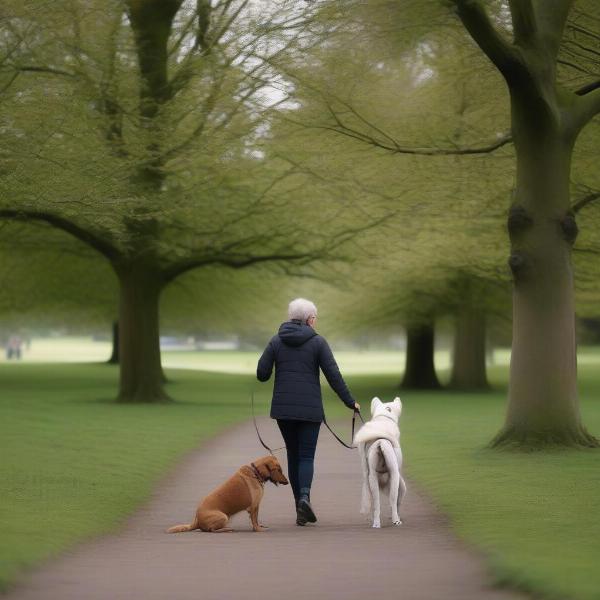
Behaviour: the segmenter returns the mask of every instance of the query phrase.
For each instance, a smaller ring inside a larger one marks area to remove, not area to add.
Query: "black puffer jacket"
[[[267,381],[270,377],[275,364],[275,381],[270,416],[275,419],[289,419],[321,422],[324,416],[318,369],[322,370],[329,384],[341,399],[349,408],[353,408],[355,402],[342,377],[331,350],[325,339],[317,334],[313,328],[297,320],[292,320],[281,325],[278,333],[270,341],[258,362],[257,377],[259,381]]]

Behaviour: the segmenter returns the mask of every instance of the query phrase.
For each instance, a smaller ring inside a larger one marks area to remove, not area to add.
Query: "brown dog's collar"
[[[264,484],[266,480],[262,478],[262,477],[259,471],[253,462],[252,464],[251,462],[251,467],[253,471],[255,476],[259,481],[262,484]]]

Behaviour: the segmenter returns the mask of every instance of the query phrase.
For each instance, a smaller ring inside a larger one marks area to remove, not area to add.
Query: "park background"
[[[318,331],[328,338],[356,400],[404,398],[402,427],[407,473],[447,513],[456,532],[484,554],[495,582],[548,597],[599,598],[599,473],[596,435],[600,435],[599,133],[600,9],[595,1],[487,1],[262,2],[258,0],[9,2],[1,8],[0,89],[0,335],[6,347],[21,343],[22,358],[0,358],[2,487],[0,581],[5,588],[32,566],[81,540],[114,528],[148,495],[153,485],[184,453],[232,423],[250,418],[250,393],[255,390],[258,412],[267,413],[270,387],[254,383],[254,364],[294,297],[309,297],[319,308]],[[346,416],[340,403],[326,391],[325,410],[334,419]]]

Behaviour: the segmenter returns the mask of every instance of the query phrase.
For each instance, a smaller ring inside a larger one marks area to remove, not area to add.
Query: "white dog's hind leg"
[[[389,499],[392,515],[392,523],[397,526],[401,524],[401,521],[398,512],[398,501],[400,481],[401,478],[398,466],[397,456],[390,442],[386,440],[381,442],[381,448],[384,458],[389,476]]]
[[[369,474],[369,468],[367,454],[367,449],[364,443],[358,445],[361,466],[363,477],[361,503],[360,514],[369,514],[371,510],[371,494],[370,494],[368,478]]]
[[[374,470],[369,473],[369,486],[371,494],[373,513],[373,528],[381,528],[380,517],[380,503],[379,484],[377,474]]]
[[[403,475],[400,475],[399,480],[399,491],[397,505],[398,509],[398,513],[400,511],[400,507],[404,496],[405,496],[407,488],[406,484],[402,476]]]
[[[398,512],[399,481],[400,477],[399,473],[395,471],[391,473],[390,487],[389,500],[391,508],[392,516],[392,520],[393,524],[397,526],[402,524]]]
[[[398,512],[400,512],[400,507],[407,490],[406,484],[401,474],[403,461],[401,449],[399,447],[394,449],[396,454],[398,464],[398,468],[400,475],[398,500],[397,504],[398,508]]]
[[[368,480],[365,480],[363,483],[362,487],[361,506],[360,513],[364,515],[368,515],[371,511],[371,495]],[[368,474],[366,478],[368,479]]]
[[[373,513],[373,521],[372,528],[381,528],[380,517],[380,505],[379,482],[378,475],[376,469],[379,458],[377,457],[379,451],[377,442],[370,447],[368,458],[369,473],[368,479],[371,496],[371,502]]]

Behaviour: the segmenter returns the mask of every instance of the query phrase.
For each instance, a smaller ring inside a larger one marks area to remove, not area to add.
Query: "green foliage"
[[[493,144],[509,131],[508,98],[500,75],[470,39],[444,1],[363,2],[271,3],[268,13],[260,13],[253,2],[228,24],[228,30],[217,41],[218,19],[211,22],[209,51],[198,46],[195,12],[186,2],[173,22],[166,65],[171,93],[149,125],[140,115],[141,78],[130,23],[120,2],[8,2],[5,8],[5,42],[0,71],[4,135],[0,155],[2,205],[41,209],[68,217],[127,253],[148,252],[163,266],[191,259],[201,266],[223,258],[232,260],[271,254],[326,255],[322,264],[302,262],[255,271],[248,276],[223,272],[220,265],[188,278],[164,302],[167,323],[184,328],[187,320],[214,320],[227,328],[245,318],[243,305],[233,308],[232,291],[246,286],[257,307],[269,302],[284,306],[290,295],[318,295],[323,309],[358,316],[347,325],[357,329],[420,318],[418,312],[445,314],[455,311],[457,282],[468,275],[488,290],[482,297],[492,314],[508,320],[509,277],[505,220],[512,197],[514,155],[510,144],[478,155],[447,155],[443,153]],[[574,7],[561,51],[560,82],[571,89],[587,82],[597,68],[596,3],[582,0]],[[581,233],[575,249],[579,313],[597,315],[597,200],[577,214]],[[573,201],[600,188],[597,173],[597,119],[581,136],[574,155]],[[80,267],[74,267],[59,285],[78,303],[92,304],[95,299],[77,291]],[[512,32],[505,2],[490,2],[489,12],[508,37]],[[46,272],[40,255],[28,255],[24,246],[22,261]],[[140,180],[151,165],[161,183],[157,189]],[[331,285],[289,280],[289,273],[308,275]],[[37,229],[27,244],[45,243],[51,236]],[[234,15],[241,4],[234,1],[219,19]],[[102,314],[112,311],[113,301],[100,300]],[[11,282],[13,292],[31,288]],[[59,260],[49,245],[48,261]],[[27,293],[27,299],[48,295]]]
[[[108,322],[114,319],[117,313],[116,278],[108,265],[94,251],[65,233],[44,224],[29,224],[6,222],[1,225],[0,246],[0,327],[4,324],[10,329],[17,327],[32,330],[38,328],[61,327],[67,324],[73,330],[106,330]]]
[[[394,211],[395,217],[357,243],[352,266],[341,270],[342,291],[331,301],[346,314],[358,315],[357,328],[401,320],[415,321],[426,315],[452,313],[461,300],[460,281],[470,277],[483,291],[478,304],[505,322],[509,320],[510,273],[506,263],[508,252],[505,218],[513,197],[515,156],[511,144],[496,146],[510,131],[509,100],[502,77],[477,47],[444,2],[373,2],[345,3],[342,14],[325,15],[335,32],[327,44],[314,48],[308,59],[288,70],[288,75],[297,82],[297,109],[288,113],[288,120],[305,128],[293,134],[303,147],[313,149],[301,158],[318,175],[334,173],[380,197],[380,203]],[[573,90],[591,78],[597,63],[597,5],[582,1],[572,13],[565,37],[559,75],[562,84]],[[578,309],[583,315],[597,312],[597,279],[594,258],[598,251],[594,211],[600,203],[596,200],[577,215],[585,237],[577,245]],[[578,142],[574,162],[573,205],[584,194],[600,189],[596,181],[598,146],[595,123]],[[485,3],[495,24],[508,36],[512,35],[510,16],[505,2]]]
[[[196,11],[185,3],[175,17],[167,44],[165,60],[161,64],[158,49],[152,67],[167,72],[167,83],[158,100],[148,98],[146,86],[130,24],[130,15],[121,2],[97,3],[67,1],[54,3],[10,3],[6,9],[5,34],[23,42],[4,61],[6,76],[18,75],[4,91],[4,107],[11,119],[4,138],[6,149],[5,175],[0,182],[7,207],[56,213],[75,222],[124,254],[148,253],[163,267],[191,257],[199,266],[257,255],[306,252],[322,247],[296,222],[292,228],[284,209],[299,212],[315,205],[302,193],[310,179],[271,157],[267,162],[259,145],[269,128],[270,117],[288,96],[272,59],[284,50],[290,56],[301,51],[301,30],[310,22],[311,8],[297,9],[287,2],[277,2],[259,13],[257,3],[221,2],[213,5],[207,47],[196,45]],[[336,207],[331,194],[318,199],[324,215]],[[158,103],[150,119],[143,108],[150,101]]]
[[[289,138],[287,152],[318,178],[326,178],[362,190],[361,204],[366,214],[373,203],[393,214],[384,224],[366,233],[350,248],[351,264],[336,266],[334,282],[341,291],[328,294],[326,302],[347,316],[342,326],[363,330],[376,326],[454,312],[461,298],[459,281],[469,277],[486,290],[478,299],[493,314],[506,315],[509,278],[504,249],[504,222],[512,185],[512,151],[509,145],[475,155],[444,154],[458,150],[479,147],[505,136],[509,126],[506,96],[501,79],[445,11],[435,4],[374,2],[347,5],[328,44],[314,48],[305,63],[287,68],[288,76],[298,83],[295,95],[299,106],[284,112],[273,139]],[[328,264],[322,274],[333,272]],[[280,153],[286,149],[279,141]]]
[[[172,23],[164,63],[155,62],[154,67],[165,70],[168,84],[160,90],[149,91],[132,30],[131,10],[122,2],[65,2],[8,2],[2,24],[6,44],[0,57],[1,99],[7,116],[0,156],[0,209],[31,223],[41,220],[62,228],[56,217],[75,225],[67,231],[114,261],[114,257],[150,261],[168,282],[194,268],[209,268],[206,275],[200,275],[194,297],[202,300],[201,317],[224,321],[231,312],[230,285],[238,276],[222,272],[222,266],[243,267],[249,263],[273,260],[275,274],[305,273],[304,265],[316,259],[340,260],[338,249],[384,213],[372,202],[368,216],[358,203],[364,196],[360,189],[324,178],[318,180],[304,166],[281,155],[271,133],[274,119],[289,99],[292,86],[279,63],[301,59],[307,46],[321,39],[313,7],[285,2],[262,3],[241,1],[212,3],[210,25],[198,36],[196,7],[184,2]],[[85,279],[78,277],[79,265],[66,269],[49,294],[43,277],[37,283],[40,293],[28,294],[36,273],[65,255],[54,250],[47,229],[21,230],[18,247],[10,228],[3,229],[7,250],[23,254],[10,260],[11,279],[5,303],[22,307],[35,303],[37,309],[57,313],[50,298],[54,292],[71,296],[64,304],[93,305],[92,312],[110,313],[116,303],[79,291]],[[285,287],[262,269],[253,277]],[[186,320],[175,299],[171,322]],[[32,264],[32,272],[24,274],[17,264]],[[36,245],[46,250],[45,255],[28,250]],[[72,252],[86,254],[73,243]],[[21,272],[24,284],[17,283],[16,274]],[[112,281],[102,291],[113,290]],[[148,102],[156,104],[148,114]],[[190,287],[193,276],[182,287]]]

